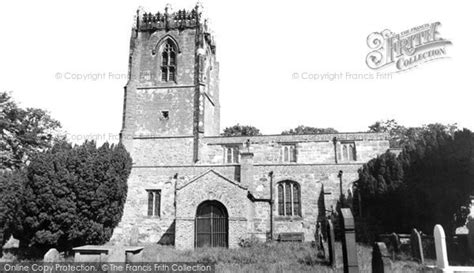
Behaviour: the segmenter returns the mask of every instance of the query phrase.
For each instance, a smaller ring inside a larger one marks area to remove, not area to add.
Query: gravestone
[[[390,237],[390,242],[393,248],[393,250],[395,253],[399,253],[400,249],[400,241],[399,236],[395,233],[391,233],[389,239]]]
[[[372,272],[375,273],[386,273],[391,272],[392,263],[390,259],[390,255],[386,247],[385,243],[381,242],[375,242],[373,246],[372,259]]]
[[[51,248],[44,256],[43,261],[45,263],[56,263],[61,262],[61,257],[59,253],[55,248]],[[52,273],[57,271],[53,270],[53,267],[44,267],[43,273]]]
[[[81,262],[88,263],[97,262],[101,263],[104,262],[108,262],[108,257],[112,249],[111,247],[107,246],[106,246],[85,245],[80,247],[73,248],[74,254],[74,262]]]
[[[125,262],[128,263],[139,262],[143,262],[143,258],[142,255],[144,247],[127,247],[125,250]]]
[[[344,273],[358,273],[359,271],[358,265],[357,250],[356,242],[355,237],[355,228],[354,219],[351,210],[348,208],[341,208],[341,223],[343,231],[342,241],[343,253]]]
[[[335,237],[334,228],[331,220],[329,219],[328,218],[326,227],[327,227],[328,248],[329,256],[329,263],[331,267],[335,268],[336,266],[335,244]]]
[[[12,236],[11,235],[9,239],[2,248],[2,255],[2,259],[7,260],[13,259],[18,255],[19,249],[19,240],[16,239]]]
[[[422,243],[421,237],[419,232],[415,229],[413,229],[411,234],[410,241],[412,255],[414,259],[418,261],[422,264],[424,264],[424,257]]]
[[[60,262],[61,258],[59,252],[54,248],[52,248],[48,250],[48,251],[44,256],[44,257],[43,261],[47,263],[53,263]]]
[[[474,259],[474,196],[471,196],[470,214],[468,215],[467,220],[466,227],[468,231],[467,237],[467,241],[470,257],[472,259]]]
[[[435,225],[434,229],[434,233],[435,247],[436,253],[437,267],[442,270],[447,268],[449,267],[445,237],[445,233],[441,225]]]
[[[326,254],[324,242],[324,234],[323,236],[324,231],[322,229],[322,223],[319,221],[318,221],[316,229],[316,238],[317,252],[317,257],[325,259],[326,258]]]

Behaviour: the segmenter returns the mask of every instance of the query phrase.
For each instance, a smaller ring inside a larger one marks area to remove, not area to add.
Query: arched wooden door
[[[217,201],[205,201],[198,206],[195,222],[195,247],[228,247],[228,215],[225,206]]]

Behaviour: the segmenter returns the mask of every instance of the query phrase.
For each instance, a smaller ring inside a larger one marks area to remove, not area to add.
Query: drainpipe
[[[177,203],[176,199],[177,195],[177,190],[178,178],[178,174],[177,172],[174,176],[175,183],[174,188],[174,204],[175,214],[174,212],[175,216],[175,220],[176,222],[177,212],[177,206],[176,208]]]
[[[340,183],[340,198],[339,198],[341,203],[341,207],[342,209],[343,193],[343,182],[342,175],[343,177],[343,172],[344,171],[340,170],[337,177],[338,177],[340,181],[339,185]]]
[[[337,138],[335,137],[333,138],[334,150],[335,160],[335,164],[338,164],[337,151]]]
[[[270,238],[273,242],[273,171],[270,171],[269,175],[270,177]]]
[[[177,210],[177,192],[178,178],[179,174],[177,173],[175,173],[174,177],[173,175],[174,183],[174,221],[173,219],[174,224],[174,228],[173,233],[172,235],[174,239],[172,240],[176,240],[176,228]]]

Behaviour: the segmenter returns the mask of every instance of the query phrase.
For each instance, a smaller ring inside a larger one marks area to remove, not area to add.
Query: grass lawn
[[[340,243],[336,243],[336,254],[337,266],[333,269],[328,266],[325,260],[317,257],[317,250],[309,243],[286,243],[271,242],[256,244],[250,247],[233,249],[217,248],[203,248],[185,251],[177,250],[172,246],[150,245],[145,245],[143,253],[143,262],[185,262],[216,263],[216,272],[295,272],[343,272],[342,251]],[[364,245],[358,245],[358,250],[359,272],[363,273],[371,272],[372,248]],[[393,263],[392,272],[425,272],[419,264],[409,261],[397,261]],[[123,262],[125,258],[122,245],[113,247],[109,257],[109,262]],[[66,261],[73,261],[73,257],[66,257]],[[15,258],[12,260],[23,261]],[[36,261],[34,260],[23,260],[24,261]]]
[[[205,248],[194,250],[183,251],[177,250],[173,247],[154,245],[145,246],[143,256],[144,261],[163,262],[216,262],[216,272],[308,272],[343,272],[342,253],[341,244],[336,242],[336,251],[337,265],[335,269],[330,268],[325,261],[317,257],[317,253],[316,249],[312,247],[310,243],[281,243],[274,242],[258,244],[247,248],[228,249],[210,248]],[[372,248],[358,244],[358,250],[359,272],[371,272]],[[393,272],[416,272],[421,271],[421,267],[417,264],[413,262],[395,262],[393,265]]]

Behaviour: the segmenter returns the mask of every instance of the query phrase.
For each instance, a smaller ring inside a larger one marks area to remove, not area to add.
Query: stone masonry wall
[[[182,31],[177,30],[148,32],[132,32],[130,49],[129,80],[126,87],[124,106],[124,121],[121,135],[129,147],[132,143],[131,138],[136,135],[152,135],[169,136],[192,135],[193,96],[195,81],[195,29],[187,29]],[[164,41],[169,38],[178,44],[176,81],[161,82],[161,59],[160,48]],[[161,111],[169,110],[170,121],[160,120]]]
[[[137,89],[136,108],[135,116],[137,117],[135,128],[136,128],[135,135],[152,136],[191,136],[193,132],[192,130],[193,112],[193,97],[194,92],[193,88],[183,88],[177,89],[173,88],[159,89],[148,89]],[[168,113],[168,117],[164,118],[161,113],[165,111]]]
[[[135,166],[165,166],[188,165],[193,163],[193,137],[183,137],[181,138],[158,138],[150,139],[146,138],[140,139],[135,139],[133,147],[132,158]]]
[[[245,143],[249,138],[251,143],[250,149],[254,154],[254,164],[280,164],[284,163],[282,149],[284,145],[293,144],[296,148],[296,162],[291,162],[291,164],[297,163],[302,164],[331,164],[336,163],[336,157],[335,148],[332,138],[339,136],[336,134],[325,139],[318,135],[304,136],[293,136],[293,138],[286,136],[269,136],[247,137],[209,137],[202,140],[201,150],[202,158],[201,164],[221,164],[225,163],[224,152],[225,148],[230,145],[234,146],[239,145],[241,150],[246,150]],[[378,134],[353,134],[350,138],[345,136],[344,140],[353,142],[356,147],[357,160],[350,163],[364,163],[389,149],[389,144],[387,140],[383,139],[377,139]],[[337,145],[336,149],[341,146]]]
[[[175,194],[175,180],[172,173],[159,173],[155,175],[150,175],[150,172],[133,168],[128,181],[128,191],[123,216],[118,228],[114,229],[113,241],[117,241],[128,244],[133,233],[139,233],[132,236],[137,236],[139,243],[158,243],[166,232],[173,234],[172,237],[174,237],[173,223],[175,219],[175,210],[174,206]],[[161,215],[156,217],[147,215],[148,197],[147,190],[161,190]]]
[[[266,199],[270,197],[270,178],[269,173],[273,171],[273,195],[274,205],[273,209],[274,221],[274,236],[281,232],[303,232],[305,235],[305,240],[310,241],[314,240],[314,234],[317,221],[323,219],[327,212],[325,210],[335,209],[339,196],[339,178],[336,176],[341,169],[343,172],[343,190],[345,193],[352,188],[352,184],[358,177],[358,169],[362,166],[359,164],[331,164],[329,165],[304,165],[254,166],[255,171],[254,180],[256,184],[254,194],[256,198]],[[301,217],[278,216],[278,202],[277,187],[278,183],[287,180],[296,182],[300,185],[301,197]],[[262,227],[269,227],[270,221],[269,205],[264,204],[260,204],[254,219],[257,226],[256,231],[263,232]],[[330,196],[324,196],[324,192],[330,193]]]
[[[137,47],[136,50],[141,51],[140,62],[140,70],[141,74],[140,81],[142,87],[165,86],[165,85],[174,86],[180,85],[183,86],[191,86],[195,84],[194,80],[195,64],[194,62],[196,49],[195,44],[196,40],[195,36],[196,32],[195,29],[175,30],[166,31],[162,30],[151,33],[147,32],[139,32]],[[172,38],[176,43],[178,47],[177,62],[177,73],[176,82],[171,82],[163,83],[161,80],[161,63],[160,46],[162,41],[168,37]]]
[[[214,200],[223,204],[227,210],[229,221],[229,247],[237,247],[240,239],[247,236],[248,232],[247,225],[248,213],[250,209],[250,201],[247,197],[247,190],[240,185],[229,181],[212,171],[209,171],[202,176],[178,188],[176,200],[177,206],[177,215],[176,226],[177,230],[176,237],[176,247],[180,249],[192,249],[194,246],[194,226],[189,225],[189,220],[194,220],[198,206],[205,201],[210,200]]]
[[[181,138],[150,138],[134,139],[134,150],[132,154],[134,165],[128,182],[129,190],[124,215],[121,223],[113,238],[126,241],[127,234],[134,227],[139,227],[140,241],[154,243],[161,241],[164,234],[174,234],[175,219],[180,229],[185,228],[185,222],[194,219],[189,210],[185,217],[179,212],[175,213],[174,200],[174,184],[183,185],[209,170],[214,170],[233,181],[240,181],[241,172],[239,164],[223,164],[223,146],[217,143],[236,143],[235,138],[204,138],[203,142],[214,142],[201,147],[202,161],[198,164],[192,164],[192,138],[179,137]],[[295,140],[302,141],[297,163],[280,163],[281,143],[276,141],[278,137],[260,138],[251,145],[251,151],[255,154],[254,158],[252,194],[257,199],[270,199],[270,172],[273,172],[274,201],[277,195],[277,182],[289,180],[299,183],[301,189],[302,217],[291,218],[278,216],[277,201],[273,207],[274,221],[274,235],[285,231],[304,232],[306,240],[314,240],[315,222],[331,209],[335,209],[339,194],[339,186],[338,171],[343,170],[343,190],[346,194],[358,176],[357,171],[364,162],[336,163],[331,160],[325,163],[331,152],[332,143],[317,136],[295,136]],[[241,236],[239,225],[244,226],[248,236],[252,234],[264,239],[270,227],[270,203],[259,201],[245,209],[246,213],[239,216],[239,224],[235,223],[234,230]],[[356,143],[358,159],[368,160],[372,156],[385,152],[389,142],[378,138],[378,134],[358,136],[354,134],[351,139],[360,139]],[[147,189],[159,189],[162,193],[162,215],[157,218],[147,216]],[[206,191],[202,195],[218,190],[230,183],[223,181],[215,182],[211,185],[206,183],[194,184],[200,188],[181,195],[183,200],[194,197],[197,191]],[[196,208],[187,201],[178,200],[176,204],[186,207],[195,213]],[[234,206],[234,202],[222,195],[225,206]],[[361,141],[364,137],[373,137],[376,139]],[[289,140],[286,135],[278,140]],[[234,240],[238,236],[232,233]],[[271,163],[268,159],[276,159]],[[188,247],[190,243],[182,243]],[[323,162],[310,163],[319,160]],[[244,202],[250,202],[247,197]],[[241,200],[236,204],[242,204]],[[239,141],[246,139],[242,137]]]
[[[215,170],[229,179],[238,181],[239,175],[239,167],[234,165],[158,167],[134,167],[128,182],[129,189],[123,217],[119,227],[115,230],[113,240],[127,242],[133,227],[138,227],[140,242],[145,243],[159,243],[167,233],[175,234],[173,223],[175,219],[174,196],[174,188],[177,180],[178,187],[210,170]],[[255,190],[252,194],[257,198],[266,199],[270,198],[270,178],[269,173],[273,171],[274,198],[277,198],[277,183],[286,180],[291,180],[299,183],[301,188],[302,217],[291,218],[278,216],[276,200],[274,207],[274,233],[275,237],[279,232],[304,232],[306,241],[314,240],[315,225],[318,218],[324,216],[324,208],[329,209],[335,206],[339,196],[339,180],[337,176],[340,169],[344,172],[343,179],[344,193],[351,187],[351,183],[357,179],[357,171],[361,164],[289,164],[287,165],[255,165],[254,170]],[[198,203],[210,198],[216,199],[224,204],[229,212],[229,216],[238,215],[231,227],[234,231],[229,230],[229,234],[233,239],[228,243],[237,244],[239,238],[253,234],[263,240],[269,231],[270,223],[270,205],[266,202],[259,202],[251,203],[246,196],[247,192],[238,188],[227,181],[210,177],[201,177],[199,184],[197,180],[181,190],[177,203],[186,213],[178,211],[176,221],[176,229],[188,230],[194,227],[194,219]],[[161,217],[147,217],[147,189],[160,189],[162,193]],[[193,233],[185,238],[179,238],[181,247],[185,248],[194,244]],[[321,193],[323,186],[325,192],[332,193],[325,197]],[[242,204],[249,203],[247,208],[242,209]],[[238,213],[230,213],[238,209]],[[217,196],[212,198],[212,192]]]
[[[211,169],[210,167],[186,167],[134,167],[127,182],[128,186],[127,198],[122,219],[118,227],[114,231],[112,241],[128,243],[134,228],[138,228],[139,240],[142,243],[156,243],[168,240],[162,236],[168,233],[174,238],[174,226],[175,216],[174,197],[176,184],[181,185],[186,183],[192,179]],[[160,217],[153,217],[147,216],[147,190],[161,190],[161,213]],[[232,178],[238,177],[238,166],[216,166],[212,168],[227,177]]]

